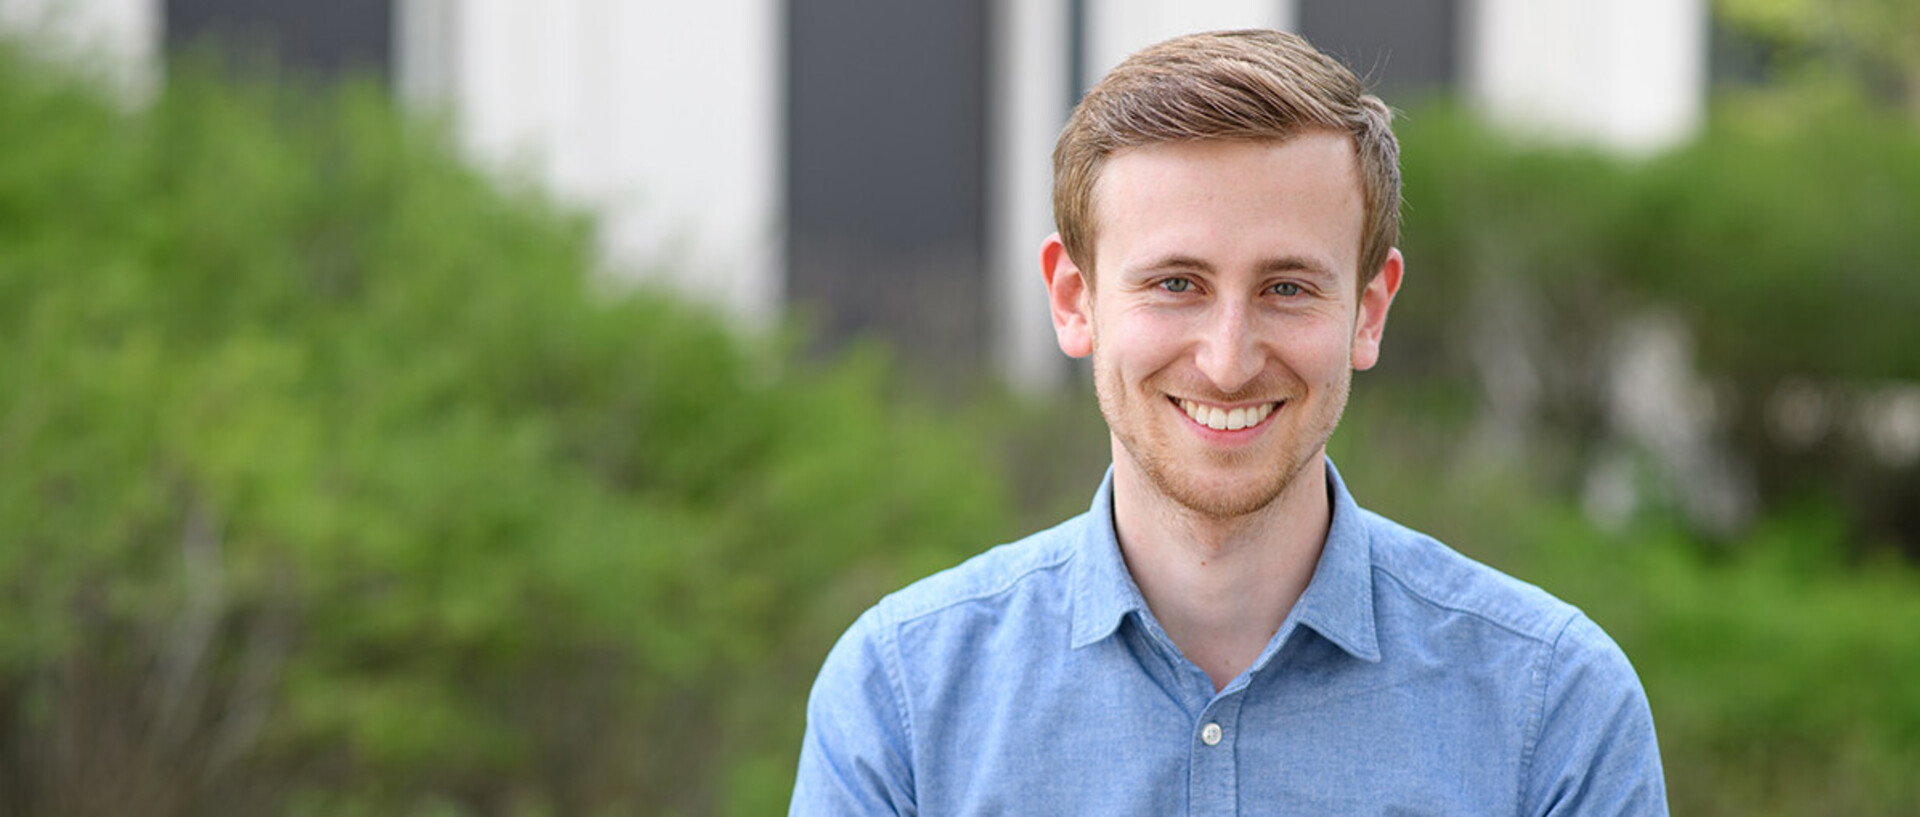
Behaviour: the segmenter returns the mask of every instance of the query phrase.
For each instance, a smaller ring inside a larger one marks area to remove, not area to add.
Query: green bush
[[[1620,243],[1634,250],[1621,270],[1662,300],[1679,305],[1699,334],[1703,361],[1741,381],[1770,381],[1788,372],[1801,377],[1920,380],[1920,323],[1920,277],[1912,273],[1920,244],[1920,133],[1909,120],[1841,99],[1800,100],[1790,112],[1757,105],[1729,106],[1701,138],[1645,167],[1643,200],[1624,228]]]
[[[1783,376],[1920,380],[1920,323],[1920,278],[1910,272],[1920,241],[1920,134],[1910,121],[1843,98],[1810,94],[1729,101],[1718,108],[1705,131],[1675,150],[1645,160],[1624,159],[1581,148],[1515,141],[1446,106],[1413,112],[1399,128],[1405,148],[1405,243],[1418,296],[1394,311],[1395,327],[1458,346],[1458,322],[1488,287],[1528,287],[1552,311],[1548,320],[1571,320],[1576,332],[1624,309],[1656,303],[1679,310],[1699,337],[1702,366],[1746,381]]]
[[[1564,146],[1515,142],[1446,107],[1414,112],[1401,131],[1405,152],[1407,281],[1377,378],[1432,389],[1468,390],[1519,358],[1529,363],[1521,378],[1534,386],[1535,450],[1548,450],[1553,480],[1570,491],[1582,480],[1596,450],[1612,446],[1609,406],[1617,397],[1609,377],[1622,327],[1648,315],[1671,315],[1686,325],[1702,384],[1710,393],[1714,436],[1735,451],[1735,470],[1751,473],[1761,509],[1817,497],[1844,511],[1856,554],[1893,542],[1920,559],[1920,466],[1869,428],[1875,423],[1912,426],[1913,419],[1867,419],[1872,405],[1920,381],[1920,277],[1911,273],[1920,238],[1920,133],[1907,121],[1842,97],[1808,91],[1726,101],[1697,138],[1660,156],[1632,160]],[[1797,389],[1821,399],[1811,439],[1783,437],[1774,414],[1780,394]]]
[[[341,814],[766,813],[785,803],[805,688],[832,638],[879,593],[1009,533],[1001,493],[973,442],[956,425],[899,400],[878,354],[804,366],[775,343],[739,341],[714,318],[654,294],[614,292],[594,275],[588,224],[528,195],[506,195],[456,162],[442,135],[396,116],[386,98],[363,86],[324,91],[236,82],[199,69],[174,75],[152,105],[131,113],[3,48],[0,55],[0,505],[0,801],[18,814]]]

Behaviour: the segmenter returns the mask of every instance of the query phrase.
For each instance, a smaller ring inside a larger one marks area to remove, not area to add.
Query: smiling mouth
[[[1226,409],[1186,399],[1175,399],[1176,404],[1196,423],[1217,431],[1235,431],[1255,426],[1265,420],[1281,404],[1277,402],[1266,403],[1253,406]]]

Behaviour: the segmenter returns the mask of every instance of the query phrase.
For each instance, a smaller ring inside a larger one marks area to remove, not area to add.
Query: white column
[[[1468,10],[1467,79],[1471,97],[1492,118],[1518,131],[1589,143],[1629,153],[1650,153],[1684,139],[1696,129],[1702,116],[1707,77],[1708,10],[1703,0],[1478,0]]]
[[[1182,34],[1212,30],[1254,28],[1291,29],[1295,23],[1295,3],[1291,0],[1087,0],[1088,30],[1085,75],[1090,82],[1096,81],[1131,53],[1148,45]]]
[[[414,106],[429,107],[447,104],[453,99],[460,40],[456,27],[461,21],[459,0],[396,0],[391,62],[394,67],[394,86],[401,99]]]
[[[155,89],[159,75],[160,44],[163,35],[160,0],[0,0],[0,30],[22,38],[45,57],[63,60],[75,68],[90,73],[129,102],[145,101]]]
[[[1037,392],[1059,386],[1068,370],[1054,340],[1039,256],[1041,242],[1053,229],[1051,202],[1051,150],[1072,103],[1068,95],[1070,38],[1068,0],[999,0],[991,13],[997,29],[990,35],[991,96],[993,106],[988,193],[988,255],[992,268],[989,331],[993,333],[995,360],[1008,383],[1018,391]]]
[[[754,325],[772,320],[781,306],[782,105],[780,75],[783,51],[779,0],[712,0],[700,3],[633,3],[620,0],[561,0],[540,4],[509,0],[400,0],[400,85],[412,98],[440,98],[470,152],[495,168],[542,183],[570,203],[591,208],[598,215],[603,252],[613,273],[632,279],[654,277]]]

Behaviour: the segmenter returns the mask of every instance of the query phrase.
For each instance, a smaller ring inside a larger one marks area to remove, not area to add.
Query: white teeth
[[[1251,407],[1242,407],[1228,410],[1183,399],[1179,401],[1179,405],[1186,414],[1196,422],[1216,430],[1227,431],[1244,429],[1257,425],[1268,417],[1276,405],[1269,403]]]

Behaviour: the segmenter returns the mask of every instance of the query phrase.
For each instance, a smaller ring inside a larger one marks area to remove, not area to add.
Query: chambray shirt
[[[1581,612],[1544,592],[1464,557],[1438,542],[1358,507],[1329,462],[1330,531],[1311,582],[1269,644],[1247,670],[1217,693],[1203,670],[1183,657],[1156,621],[1123,564],[1112,521],[1110,472],[1085,516],[985,553],[887,597],[859,618],[829,654],[813,688],[791,811],[795,815],[1378,815],[1665,814],[1665,792],[1653,725],[1641,684],[1619,647]]]

